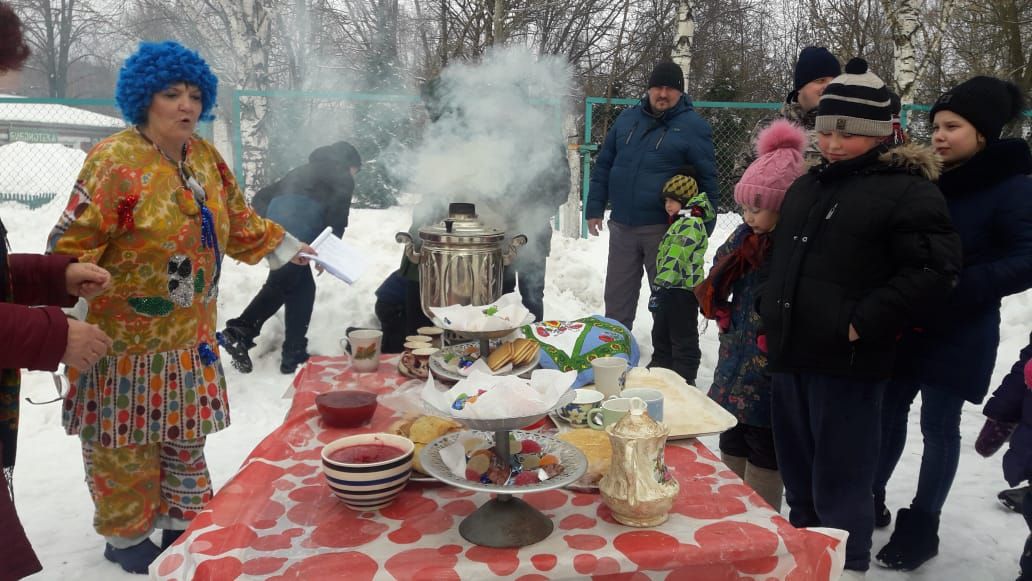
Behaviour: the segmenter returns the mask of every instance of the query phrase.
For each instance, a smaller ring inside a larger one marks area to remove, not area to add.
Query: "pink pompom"
[[[1026,364],[1024,368],[1024,377],[1026,385],[1030,389],[1032,389],[1032,358]]]
[[[758,156],[763,156],[771,152],[781,149],[797,150],[801,156],[805,151],[808,141],[807,135],[804,130],[797,125],[787,120],[780,119],[773,122],[758,134],[756,148]]]

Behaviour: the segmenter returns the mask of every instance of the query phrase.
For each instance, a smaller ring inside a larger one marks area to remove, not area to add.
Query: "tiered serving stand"
[[[461,536],[472,543],[483,546],[499,548],[521,547],[541,541],[551,534],[554,524],[548,517],[516,495],[564,487],[578,480],[587,469],[587,461],[583,454],[573,446],[561,441],[541,434],[518,430],[540,420],[547,414],[572,402],[575,396],[574,390],[570,390],[560,398],[558,404],[551,409],[531,416],[488,420],[455,418],[445,411],[432,408],[437,414],[454,419],[472,430],[484,432],[481,436],[492,442],[497,457],[514,462],[509,446],[509,436],[512,432],[518,440],[532,440],[538,442],[544,451],[557,455],[563,468],[562,473],[546,480],[523,486],[487,484],[468,480],[462,475],[454,475],[441,459],[441,450],[456,441],[462,432],[448,434],[427,445],[421,453],[421,462],[428,473],[441,481],[463,489],[497,494],[494,498],[484,504],[462,521],[459,527]]]

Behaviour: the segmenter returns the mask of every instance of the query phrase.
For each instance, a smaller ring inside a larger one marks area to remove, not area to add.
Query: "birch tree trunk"
[[[240,69],[242,76],[239,81],[242,89],[269,90],[269,53],[271,42],[271,0],[222,0],[225,13],[230,16],[228,23],[235,53],[241,58]],[[267,97],[248,97],[241,100],[240,106],[241,114],[242,167],[244,176],[236,176],[249,199],[265,181],[267,168],[266,161],[269,141],[265,122],[269,109]]]
[[[691,64],[695,27],[694,12],[695,0],[677,0],[677,24],[674,48],[672,52],[672,60],[681,67],[685,78],[685,84],[687,88]]]
[[[903,104],[913,104],[913,96],[918,73],[914,42],[920,23],[917,0],[881,0],[883,8],[890,23],[890,28],[893,41],[894,70],[893,75],[893,86]]]

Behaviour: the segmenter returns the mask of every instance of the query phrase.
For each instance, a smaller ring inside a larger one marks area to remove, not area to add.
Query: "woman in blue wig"
[[[90,302],[88,319],[111,337],[113,348],[93,366],[69,370],[70,390],[63,406],[63,425],[81,440],[87,483],[95,506],[94,527],[106,540],[105,557],[130,572],[143,574],[162,549],[173,543],[213,495],[203,451],[206,436],[230,425],[225,379],[216,338],[216,300],[223,256],[254,264],[264,257],[274,270],[289,262],[307,263],[298,253],[312,249],[253,212],[229,169],[213,145],[193,133],[199,120],[211,120],[218,82],[200,55],[172,41],[157,43],[144,42],[123,64],[116,87],[116,102],[132,126],[98,143],[86,158],[68,204],[48,240],[49,251],[102,266],[112,274],[112,289]],[[160,548],[148,538],[156,528],[163,529]]]

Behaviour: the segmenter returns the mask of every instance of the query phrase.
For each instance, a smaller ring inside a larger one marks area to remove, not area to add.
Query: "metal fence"
[[[772,114],[781,108],[782,103],[762,103],[697,101],[692,104],[698,113],[709,123],[712,129],[720,194],[719,212],[737,211],[733,198],[735,159],[746,148],[752,131],[759,120]],[[582,157],[581,170],[581,193],[582,207],[586,204],[593,159],[605,138],[606,131],[625,108],[639,103],[640,99],[608,99],[601,97],[589,97],[585,99],[584,118],[584,142],[578,147]],[[914,141],[929,143],[931,139],[931,130],[927,118],[928,105],[905,105],[901,114],[902,125]],[[1022,122],[1010,127],[1007,134],[1022,137],[1032,145],[1032,111],[1027,111]],[[714,240],[723,240],[731,231],[715,233]],[[583,237],[587,235],[586,222],[582,220],[581,231]]]

